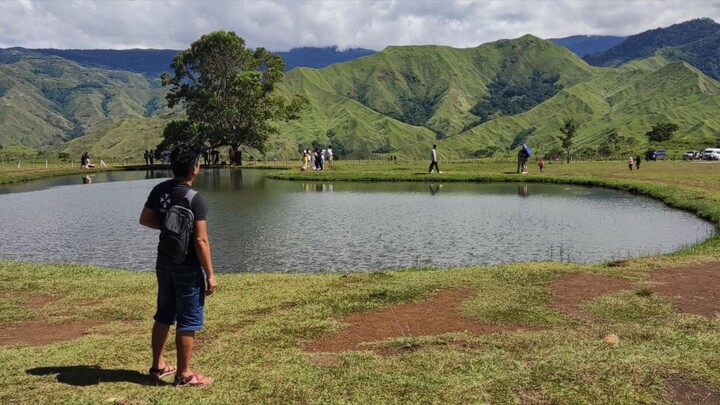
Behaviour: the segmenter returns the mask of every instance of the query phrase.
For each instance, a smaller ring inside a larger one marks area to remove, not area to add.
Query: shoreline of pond
[[[228,169],[232,170],[251,169],[273,169],[273,173],[266,175],[268,179],[295,181],[318,182],[428,182],[432,183],[453,182],[484,183],[538,183],[559,184],[606,188],[649,197],[659,201],[670,207],[691,213],[700,218],[711,222],[715,228],[715,235],[699,244],[690,246],[665,255],[674,255],[690,250],[718,244],[720,237],[720,196],[714,196],[707,190],[699,191],[679,182],[672,184],[650,181],[630,180],[594,175],[543,174],[521,175],[506,171],[500,172],[487,172],[487,169],[507,168],[508,164],[480,163],[474,164],[465,162],[454,165],[462,170],[448,170],[441,175],[418,172],[418,163],[404,165],[384,164],[379,166],[382,170],[371,171],[367,168],[378,168],[377,164],[341,164],[342,170],[302,171],[278,165],[269,166],[261,165],[203,167],[203,169]],[[17,172],[14,170],[0,170],[0,185],[5,185],[68,175],[118,171],[159,170],[169,170],[167,165],[154,165],[150,168],[144,165],[114,166],[92,169],[57,169],[20,171],[20,175],[12,177],[10,181],[3,181],[7,174]],[[607,162],[592,162],[583,165],[601,165]],[[471,172],[467,168],[478,169],[478,172]],[[584,163],[575,163],[578,167]],[[389,169],[383,170],[386,165]]]

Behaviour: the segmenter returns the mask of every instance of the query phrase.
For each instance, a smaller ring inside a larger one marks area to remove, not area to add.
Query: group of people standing
[[[95,167],[90,162],[89,152],[85,151],[81,156],[81,167],[87,169]]]
[[[328,165],[331,165],[333,160],[333,153],[331,145],[326,149],[314,148],[316,149],[312,150],[307,149],[303,150],[302,159],[302,165],[301,170],[307,170],[310,166],[314,170],[323,170],[325,162],[327,161]]]
[[[632,156],[629,157],[628,162],[629,170],[632,171],[633,169],[634,164],[637,170],[641,169],[640,168],[641,162],[641,158],[638,154],[634,160]]]
[[[156,151],[152,149],[148,150],[145,150],[143,155],[146,166],[151,166],[154,164],[154,160],[156,156]],[[163,165],[170,165],[170,152],[166,149],[160,152],[160,157]]]
[[[145,164],[149,166],[152,166],[154,162],[154,150],[150,149],[151,150],[145,150],[144,153],[143,157],[144,157]]]

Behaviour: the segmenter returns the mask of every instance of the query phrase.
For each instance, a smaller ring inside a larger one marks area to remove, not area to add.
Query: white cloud
[[[709,17],[720,22],[720,1],[716,0],[555,0],[413,1],[407,0],[363,1],[359,0],[309,1],[279,0],[272,1],[188,0],[161,1],[153,0],[110,0],[104,1],[76,0],[36,1],[30,0],[0,0],[0,47],[22,46],[29,48],[51,47],[60,48],[160,48],[183,49],[203,34],[220,29],[234,31],[246,40],[249,47],[262,46],[271,50],[282,51],[301,46],[318,46],[361,47],[380,50],[390,45],[420,45],[429,44],[470,47],[504,38],[515,38],[529,33],[544,38],[551,38],[582,34],[605,35],[631,35],[650,29],[667,26],[694,18]]]

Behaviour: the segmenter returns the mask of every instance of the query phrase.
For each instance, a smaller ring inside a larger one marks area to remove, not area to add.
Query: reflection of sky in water
[[[670,252],[706,239],[714,233],[714,226],[689,214],[669,208],[651,199],[605,189],[535,184],[419,183],[341,183],[283,182],[266,179],[260,170],[210,170],[201,172],[195,185],[208,201],[210,213],[208,223],[216,271],[311,272],[362,271],[390,268],[476,266],[522,261],[553,260],[590,262]],[[83,184],[81,176],[0,188],[0,218],[5,228],[0,237],[0,257],[10,259],[85,263],[114,267],[153,271],[157,232],[138,225],[138,217],[150,189],[169,172],[96,173],[90,184]]]

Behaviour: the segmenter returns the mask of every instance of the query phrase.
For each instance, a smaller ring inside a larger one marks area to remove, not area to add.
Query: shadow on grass
[[[170,383],[162,381],[158,382],[150,379],[148,374],[143,374],[134,370],[112,369],[103,369],[96,366],[78,365],[74,366],[40,367],[26,370],[26,373],[33,375],[48,375],[57,374],[57,382],[75,386],[83,386],[96,385],[103,382],[128,382],[143,385],[166,385]]]

